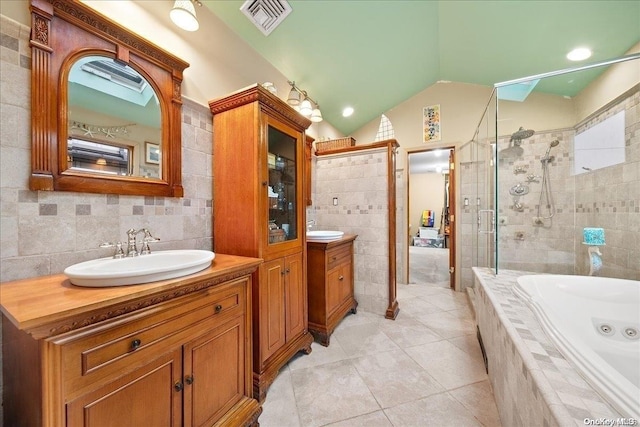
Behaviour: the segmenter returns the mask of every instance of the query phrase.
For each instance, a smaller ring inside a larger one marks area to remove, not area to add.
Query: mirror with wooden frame
[[[64,191],[133,195],[181,197],[183,193],[181,177],[181,85],[183,72],[188,64],[79,2],[71,0],[31,0],[32,31],[31,36],[32,60],[32,167],[29,185],[31,190]]]

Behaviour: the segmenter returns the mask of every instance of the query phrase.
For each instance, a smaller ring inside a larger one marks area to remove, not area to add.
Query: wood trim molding
[[[181,85],[184,70],[189,64],[107,18],[79,1],[73,0],[30,0],[32,27],[30,42],[32,53],[31,86],[31,112],[32,128],[30,190],[67,191],[114,194],[183,197],[181,163]],[[71,63],[69,59],[90,53],[109,56],[138,68],[154,88],[161,105],[162,122],[163,177],[158,180],[149,180],[142,177],[116,176],[67,170],[66,148],[68,133],[67,127],[68,113],[66,86],[63,81]]]
[[[315,153],[318,157],[329,155],[356,153],[367,150],[376,149],[386,149],[387,153],[387,191],[389,199],[388,208],[388,253],[389,273],[388,280],[389,284],[388,297],[389,295],[388,307],[385,313],[385,318],[395,320],[399,312],[399,307],[397,299],[397,281],[396,277],[397,271],[396,254],[397,250],[396,237],[396,226],[397,222],[396,213],[396,194],[397,190],[396,169],[396,154],[399,144],[396,139],[391,139],[367,144],[363,144],[331,150],[324,151],[320,153]]]
[[[248,104],[259,101],[260,107],[268,114],[294,126],[306,129],[311,125],[311,121],[294,110],[284,101],[276,96],[259,84],[254,84],[224,97],[216,100],[209,101],[209,106],[213,115]]]

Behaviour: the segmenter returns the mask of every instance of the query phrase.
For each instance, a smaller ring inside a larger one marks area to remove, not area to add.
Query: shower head
[[[544,157],[545,158],[549,158],[549,156],[551,148],[555,147],[559,145],[559,140],[556,139],[551,142],[548,148]]]
[[[522,140],[531,137],[535,132],[534,130],[530,129],[525,129],[521,126],[518,131],[514,132],[511,136],[510,142],[514,142],[515,144],[519,145]]]

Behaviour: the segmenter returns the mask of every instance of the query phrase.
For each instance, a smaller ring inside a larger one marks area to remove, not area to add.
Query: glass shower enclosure
[[[606,245],[600,247],[602,265],[598,275],[640,280],[640,52],[611,60],[496,84],[473,141],[477,200],[469,200],[469,213],[475,216],[473,227],[473,266],[493,267],[497,273],[502,270],[585,275],[591,271],[584,236],[584,228],[603,229]]]

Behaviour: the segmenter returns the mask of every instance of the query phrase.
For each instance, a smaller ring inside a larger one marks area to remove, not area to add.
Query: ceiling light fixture
[[[177,26],[187,31],[196,31],[200,27],[197,19],[194,4],[202,7],[202,3],[198,0],[176,0],[172,9],[170,12],[170,18]]]
[[[312,122],[321,122],[323,119],[318,103],[308,96],[307,92],[299,88],[294,81],[287,81],[291,85],[291,89],[287,98],[287,103],[292,106],[305,117],[309,117]]]
[[[571,51],[566,55],[567,59],[571,60],[572,61],[581,61],[591,57],[592,53],[590,49],[585,47],[578,47],[580,48],[576,48]]]
[[[348,107],[344,108],[342,113],[343,117],[349,117],[354,113],[354,109],[351,107]]]

